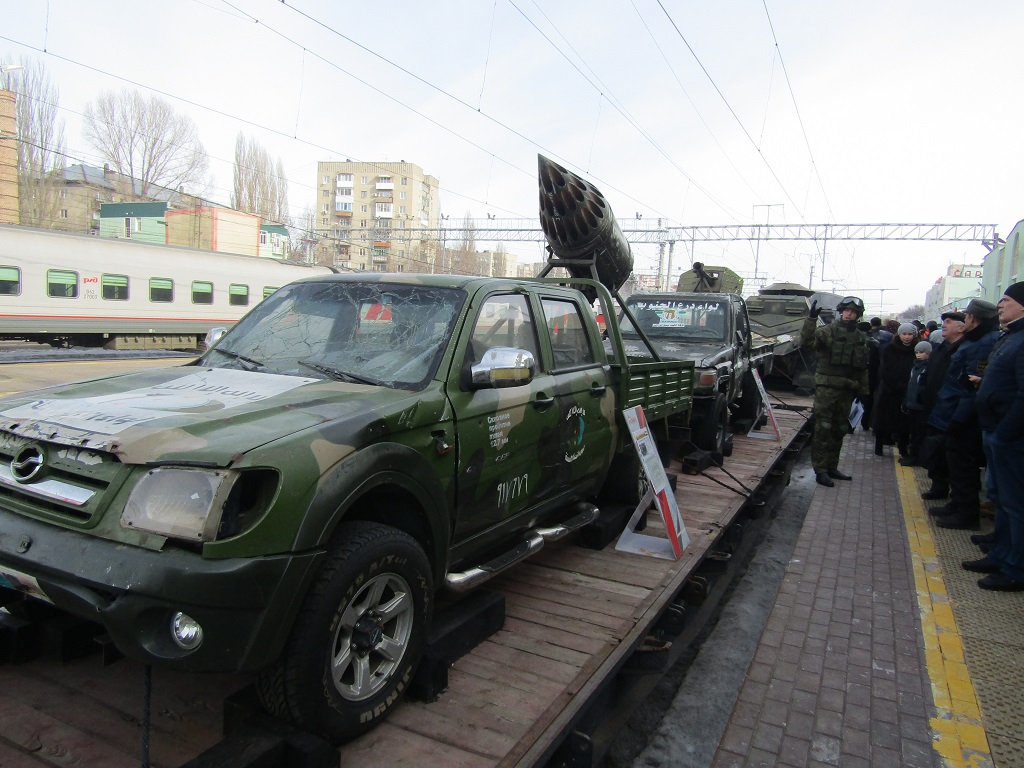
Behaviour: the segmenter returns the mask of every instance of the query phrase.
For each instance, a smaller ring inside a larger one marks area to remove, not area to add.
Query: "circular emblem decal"
[[[12,460],[10,466],[11,472],[15,480],[20,483],[28,483],[40,475],[45,463],[45,455],[39,447],[31,445],[20,449]]]

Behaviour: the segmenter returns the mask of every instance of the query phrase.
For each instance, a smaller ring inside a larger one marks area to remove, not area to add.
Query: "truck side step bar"
[[[476,587],[514,565],[531,556],[541,549],[546,541],[555,541],[592,522],[598,517],[599,511],[597,507],[591,504],[580,502],[573,508],[578,511],[573,517],[555,526],[532,529],[526,534],[526,538],[515,547],[490,561],[461,572],[451,572],[445,575],[445,586],[453,592],[464,593]]]

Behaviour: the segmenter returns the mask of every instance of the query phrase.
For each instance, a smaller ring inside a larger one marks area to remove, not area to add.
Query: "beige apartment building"
[[[318,261],[364,271],[425,272],[439,271],[441,243],[434,237],[425,237],[419,230],[437,230],[440,213],[438,179],[426,174],[418,165],[405,162],[354,162],[348,160],[318,162],[315,233],[319,238]]]

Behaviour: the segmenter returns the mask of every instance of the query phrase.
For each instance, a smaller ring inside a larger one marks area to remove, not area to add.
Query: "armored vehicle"
[[[752,331],[761,338],[774,341],[774,355],[772,377],[791,384],[799,391],[809,392],[813,390],[813,382],[816,357],[812,351],[801,350],[799,344],[800,331],[804,320],[807,316],[813,291],[794,283],[774,283],[759,290],[758,295],[747,299],[747,305]]]
[[[381,721],[407,689],[424,647],[436,593],[443,588],[463,593],[596,517],[601,503],[639,501],[641,469],[621,412],[640,404],[655,431],[672,419],[686,423],[692,402],[693,363],[627,357],[609,289],[593,279],[514,280],[440,275],[343,274],[304,279],[273,292],[192,364],[60,386],[0,399],[0,606],[38,599],[102,625],[125,656],[191,672],[257,670],[259,699],[270,712],[335,741],[347,740]],[[555,225],[581,233],[580,210],[562,198]],[[612,354],[606,354],[590,296],[601,304]],[[607,244],[608,223],[585,235]],[[601,260],[599,245],[578,259]],[[564,185],[554,184],[549,194],[565,196]]]

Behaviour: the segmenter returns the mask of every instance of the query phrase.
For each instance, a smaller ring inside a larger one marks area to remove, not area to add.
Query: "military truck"
[[[443,588],[463,593],[594,519],[605,502],[637,503],[642,486],[640,465],[621,417],[623,409],[641,404],[652,427],[665,429],[669,417],[685,424],[692,402],[693,364],[627,358],[608,287],[592,279],[515,280],[461,276],[346,274],[319,276],[284,286],[258,305],[199,358],[190,364],[60,386],[0,399],[0,602],[15,610],[27,600],[40,600],[102,625],[121,653],[140,661],[188,671],[257,671],[259,699],[270,712],[335,741],[347,740],[386,717],[408,686],[423,650],[436,594]],[[613,355],[605,354],[590,295],[602,306]]]
[[[745,431],[761,422],[765,408],[753,375],[754,370],[763,378],[772,370],[774,344],[753,334],[745,301],[739,293],[717,292],[718,288],[742,289],[742,279],[725,267],[704,268],[698,261],[691,270],[680,278],[680,285],[695,288],[691,291],[633,293],[625,300],[636,321],[624,317],[622,327],[628,354],[643,355],[643,347],[630,342],[643,336],[648,338],[661,358],[692,361],[696,365],[693,409],[690,420],[690,439],[699,449],[728,456],[731,452],[730,426]]]

